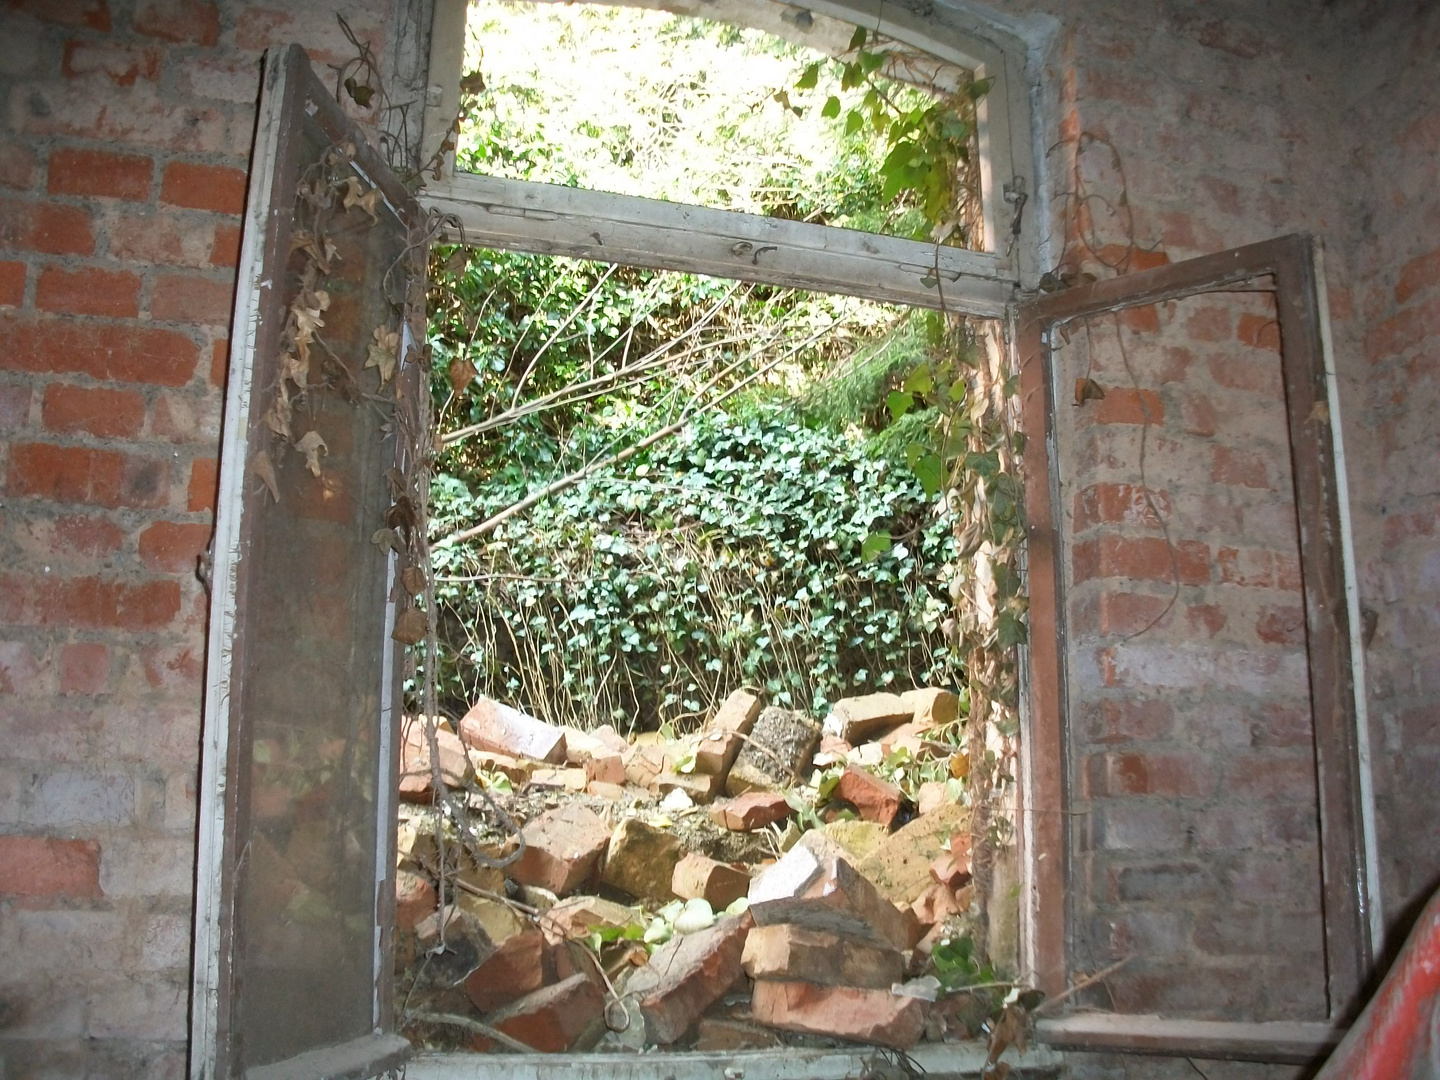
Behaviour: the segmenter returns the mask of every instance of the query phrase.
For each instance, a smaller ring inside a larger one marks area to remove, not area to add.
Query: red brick
[[[16,190],[27,190],[33,187],[39,171],[35,155],[31,148],[0,135],[0,187]]]
[[[1194,755],[1125,753],[1103,755],[1104,791],[1111,795],[1152,795],[1181,798],[1206,796],[1216,789],[1215,768],[1209,759]]]
[[[1207,584],[1210,579],[1209,547],[1199,541],[1181,541],[1174,544],[1173,563],[1171,550],[1163,538],[1128,538],[1108,535],[1077,544],[1072,555],[1076,583],[1102,577],[1117,577],[1144,580],[1173,581],[1178,573],[1181,584]]]
[[[1237,337],[1240,342],[1252,347],[1276,351],[1280,350],[1280,341],[1278,321],[1274,318],[1244,312],[1240,317],[1237,329]]]
[[[1158,528],[1160,523],[1150,505],[1151,501],[1166,517],[1171,513],[1171,507],[1168,493],[1151,489],[1147,501],[1145,488],[1127,483],[1104,483],[1088,486],[1075,499],[1075,530],[1082,531],[1099,524],[1123,524],[1128,526]]]
[[[1433,286],[1440,281],[1440,248],[1412,259],[1402,267],[1394,292],[1395,301],[1403,305],[1417,293]]]
[[[584,974],[576,974],[557,984],[535,991],[487,1018],[493,1027],[538,1051],[555,1053],[592,1048],[605,1032],[605,994],[603,988]],[[484,1035],[476,1035],[469,1044],[472,1050],[487,1051],[496,1048]]]
[[[1159,331],[1160,323],[1158,307],[1153,304],[1123,309],[1118,315],[1122,324],[1137,333],[1154,333]]]
[[[1130,593],[1114,593],[1106,592],[1098,595],[1084,605],[1084,622],[1094,624],[1102,636],[1127,636],[1138,633],[1152,626],[1170,606],[1169,598]]]
[[[147,156],[109,153],[104,151],[60,148],[50,152],[47,189],[50,194],[110,197],[133,201],[147,199],[150,192],[153,163]]]
[[[1094,421],[1099,424],[1130,424],[1159,426],[1163,423],[1165,413],[1164,404],[1154,391],[1117,388],[1107,390],[1105,398],[1088,403],[1093,410]]]
[[[685,899],[704,899],[716,910],[722,910],[741,897],[747,895],[751,877],[745,870],[717,861],[697,852],[689,852],[677,863],[671,879],[671,891],[675,896]]]
[[[489,1013],[541,988],[544,979],[543,958],[546,947],[545,935],[538,929],[528,928],[499,943],[497,951],[464,980],[464,988],[471,1001],[481,1013]]]
[[[206,215],[185,211],[162,209],[118,217],[110,223],[108,254],[115,259],[163,265],[201,268],[210,265],[210,256],[214,246],[214,228]]]
[[[195,570],[198,558],[208,545],[212,529],[209,525],[161,521],[148,526],[141,534],[139,540],[139,554],[142,561],[148,568],[173,573],[189,573]]]
[[[207,0],[141,0],[132,18],[132,26],[137,32],[170,41],[212,46],[218,42],[220,21],[217,5]]]
[[[212,265],[233,268],[238,265],[241,245],[241,231],[238,225],[219,225],[215,228],[214,239],[209,259]]]
[[[1282,392],[1282,379],[1278,359],[1259,357],[1244,359],[1227,356],[1218,356],[1211,359],[1209,365],[1212,377],[1217,384],[1228,388],[1256,392],[1265,397],[1278,398]]]
[[[905,798],[898,787],[854,766],[847,766],[840,778],[834,792],[835,797],[851,804],[863,820],[875,822],[890,828],[900,811]]]
[[[1165,737],[1173,727],[1173,711],[1170,704],[1162,700],[1149,700],[1127,698],[1120,700],[1105,700],[1091,711],[1087,729],[1087,738],[1092,741],[1106,743],[1155,740]]]
[[[108,687],[110,663],[109,650],[103,643],[68,643],[62,650],[59,690],[62,695],[91,695],[104,693]]]
[[[683,1037],[705,1011],[725,994],[742,976],[742,956],[746,939],[753,925],[749,912],[738,916],[723,917],[708,929],[674,937],[650,958],[649,964],[635,972],[625,986],[627,996],[634,995],[644,1019],[646,1040],[665,1046]]]
[[[1272,752],[1228,757],[1224,787],[1227,796],[1239,799],[1315,799],[1316,775],[1313,755],[1305,753],[1283,754]]]
[[[527,844],[524,854],[507,872],[522,884],[540,885],[561,896],[567,895],[594,874],[610,840],[610,830],[599,817],[581,805],[569,804],[531,820],[523,830]]]
[[[38,443],[26,443],[13,446],[6,481],[6,491],[13,495],[40,497],[54,501],[91,503],[111,507],[126,506],[151,508],[164,505],[168,498],[168,466],[164,461],[117,452],[78,447],[64,447]]]
[[[223,391],[228,381],[229,355],[229,341],[223,339],[212,343],[212,359],[210,373],[210,384]]]
[[[1206,633],[1206,636],[1212,638],[1226,626],[1228,620],[1226,614],[1219,606],[1210,604],[1191,604],[1186,607],[1186,617],[1191,626]]]
[[[100,844],[90,840],[64,840],[52,838],[0,835],[0,894],[12,897],[85,900],[103,897],[99,882]]]
[[[1273,553],[1259,549],[1239,549],[1226,547],[1218,549],[1216,559],[1220,569],[1222,583],[1249,587],[1272,587],[1275,583],[1274,558]]]
[[[106,518],[82,515],[64,515],[56,519],[52,534],[55,549],[60,553],[93,558],[114,553],[120,549],[125,535],[118,525]]]
[[[1266,455],[1232,449],[1223,445],[1214,447],[1211,478],[1214,483],[1260,489],[1271,489]]]
[[[213,458],[198,458],[192,462],[189,482],[187,488],[187,510],[191,512],[211,511],[215,509],[218,475],[217,461]]]
[[[18,307],[23,305],[26,279],[26,264],[19,262],[3,260],[0,264],[0,306],[11,306]]]
[[[145,404],[140,394],[134,391],[72,386],[61,383],[52,383],[46,387],[42,409],[42,423],[47,430],[64,433],[83,432],[103,437],[132,437],[140,431],[144,420]]]
[[[58,255],[91,255],[95,248],[91,213],[83,208],[47,202],[23,202],[12,199],[0,200],[0,247]]]
[[[32,397],[31,388],[27,385],[0,385],[0,430],[8,431],[12,435],[21,428],[28,426],[30,406]]]
[[[745,972],[753,979],[794,979],[824,985],[839,985],[888,989],[895,982],[904,980],[904,962],[900,951],[787,924],[751,928],[744,945],[742,961]]]
[[[0,319],[0,337],[7,345],[0,353],[0,368],[47,373],[82,373],[98,379],[175,386],[185,385],[193,375],[200,351],[193,341],[181,333],[165,329],[117,325],[91,325],[60,321],[39,321],[12,317]]]
[[[9,576],[0,579],[0,616],[16,625],[69,627],[83,629],[156,630],[166,626],[180,613],[181,601],[179,583],[173,580],[130,583],[91,577],[56,579],[53,574],[36,578]]]
[[[1233,324],[1231,310],[1217,306],[1204,306],[1192,310],[1186,320],[1185,329],[1188,336],[1197,341],[1209,341],[1214,342],[1225,341],[1231,337]]]
[[[754,1018],[767,1026],[813,1034],[830,1035],[865,1043],[907,1049],[915,1045],[923,1034],[929,1005],[921,999],[892,994],[887,990],[816,986],[799,982],[762,982],[755,985],[752,1007]]]
[[[753,831],[790,817],[794,812],[782,794],[771,792],[753,791],[714,806],[710,810],[711,819],[733,831]]]
[[[1218,416],[1217,410],[1208,396],[1198,395],[1186,395],[1182,402],[1182,421],[1186,433],[1206,437],[1214,436],[1217,430]]]
[[[487,697],[481,697],[460,721],[459,732],[462,741],[471,748],[557,764],[564,762],[566,757],[566,743],[564,730]]]
[[[242,169],[225,166],[171,162],[165,168],[160,196],[162,201],[172,205],[238,215],[244,210],[247,175]]]
[[[132,86],[140,77],[152,83],[159,79],[161,60],[159,49],[144,48],[107,41],[99,42],[72,39],[66,42],[61,71],[68,77],[80,77],[101,73],[120,86]]]
[[[25,11],[43,20],[69,26],[108,32],[111,28],[111,21],[106,0],[10,0],[10,7]]]
[[[1270,644],[1293,646],[1303,645],[1306,639],[1304,614],[1303,609],[1298,606],[1265,607],[1256,623],[1256,632],[1261,641]]]
[[[138,316],[140,280],[136,275],[122,271],[109,271],[92,268],[83,268],[72,271],[57,267],[47,267],[42,271],[36,289],[35,304],[38,309],[55,313],[123,317]]]
[[[225,326],[230,323],[234,293],[234,281],[216,281],[205,278],[182,275],[164,275],[157,278],[152,288],[150,307],[151,318],[160,321],[172,321],[206,325]]]

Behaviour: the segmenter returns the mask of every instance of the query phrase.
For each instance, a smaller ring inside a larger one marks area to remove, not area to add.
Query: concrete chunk
[[[530,716],[512,707],[486,697],[481,697],[460,722],[460,736],[466,745],[478,750],[488,751],[555,764],[564,763],[566,750],[564,730]]]
[[[788,924],[755,927],[748,936],[742,960],[747,975],[756,980],[773,979],[800,981],[818,984],[887,989],[904,976],[904,960],[899,950]]]
[[[662,1045],[673,1043],[684,1035],[706,1009],[719,999],[742,975],[741,956],[752,921],[747,913],[739,916],[724,917],[709,929],[674,938],[654,954],[646,967],[636,969],[626,984],[625,993],[637,996],[645,1023],[647,1041]]]
[[[803,779],[810,766],[820,735],[820,729],[804,714],[771,706],[761,711],[725,780],[725,789],[732,797],[754,790],[780,790],[788,788]]]
[[[610,829],[598,816],[583,806],[571,803],[533,819],[522,830],[527,845],[524,854],[509,870],[510,876],[522,884],[542,887],[560,896],[566,896],[592,876],[609,843]]]
[[[749,733],[763,708],[763,702],[759,697],[744,690],[736,690],[729,695],[702,731],[695,757],[695,770],[700,773],[725,777],[743,745],[743,736]]]
[[[636,897],[667,901],[672,900],[671,883],[675,868],[683,853],[681,844],[673,835],[633,817],[620,823],[611,836],[601,879],[604,883]]]
[[[705,899],[715,911],[722,910],[739,898],[747,895],[750,884],[750,875],[743,870],[695,852],[689,852],[676,864],[671,883],[671,892],[683,899]]]
[[[856,864],[856,868],[869,879],[885,898],[907,904],[922,893],[931,881],[930,864],[944,849],[945,844],[952,834],[969,828],[970,810],[959,803],[946,803],[930,813],[920,816],[892,834],[889,841]]]
[[[809,831],[778,862],[753,880],[749,895],[750,909],[758,926],[792,923],[807,929],[853,937],[896,950],[907,948],[909,935],[903,916],[845,859],[843,849],[816,830]]]
[[[911,720],[914,715],[914,708],[903,701],[900,696],[892,693],[877,693],[863,696],[841,699],[833,704],[824,724],[824,730],[840,738],[854,746],[889,728]]]
[[[752,1003],[752,1014],[758,1022],[781,1029],[835,1037],[900,1049],[913,1048],[924,1032],[929,1003],[917,998],[894,995],[887,990],[815,985],[802,982],[765,981],[756,983]]]

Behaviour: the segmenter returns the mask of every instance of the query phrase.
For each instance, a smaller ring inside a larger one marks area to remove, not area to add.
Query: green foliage
[[[931,957],[936,975],[947,992],[983,984],[990,984],[997,981],[997,973],[983,955],[983,951],[977,952],[974,940],[969,936],[957,936],[941,939],[933,948]]]
[[[950,523],[936,516],[921,486],[903,469],[871,454],[862,435],[807,427],[789,410],[776,405],[737,417],[705,417],[673,440],[590,478],[503,525],[483,544],[437,550],[437,588],[443,611],[441,691],[457,706],[485,689],[541,717],[593,726],[605,722],[649,728],[700,716],[738,685],[760,688],[773,702],[818,711],[840,696],[871,689],[953,682],[953,661],[940,629],[950,605],[945,590],[954,544]],[[454,475],[436,477],[433,512],[439,531],[489,515],[548,479],[541,462],[517,462],[472,491]],[[865,551],[866,538],[881,530],[900,538],[885,552]]]

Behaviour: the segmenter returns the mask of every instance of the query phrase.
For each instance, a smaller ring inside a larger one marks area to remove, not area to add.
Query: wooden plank
[[[425,95],[419,165],[422,169],[434,160],[455,122],[459,106],[460,84],[463,73],[466,36],[467,0],[434,0],[427,85]],[[451,152],[439,163],[442,177],[451,170],[454,156]]]
[[[1288,1022],[1245,1023],[1163,1019],[1157,1016],[1082,1014],[1063,1018],[1039,1020],[1036,1025],[1036,1039],[1052,1047],[1071,1050],[1106,1051],[1278,1063],[1306,1064],[1329,1052],[1339,1042],[1345,1031],[1324,1023]]]
[[[845,294],[984,317],[1000,317],[1014,289],[1011,268],[995,256],[895,237],[675,203],[469,174],[427,189],[421,199],[423,207],[453,218],[444,239],[492,247],[675,270]]]

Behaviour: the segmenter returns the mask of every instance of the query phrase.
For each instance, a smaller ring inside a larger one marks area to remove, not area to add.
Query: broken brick
[[[851,804],[863,820],[875,822],[889,828],[899,814],[905,797],[898,787],[853,766],[847,766],[834,790],[835,797]]]
[[[434,912],[415,926],[415,936],[418,946],[430,954],[423,971],[426,980],[433,985],[446,988],[457,986],[495,952],[495,946],[478,920],[457,905],[448,905],[442,910]],[[443,950],[434,951],[443,942]]]
[[[424,876],[405,870],[398,870],[395,879],[396,902],[395,924],[398,931],[405,932],[412,930],[416,925],[437,909],[437,896],[434,886]]]
[[[584,762],[583,769],[588,783],[603,783],[613,785],[622,785],[626,782],[623,754],[608,751],[593,755]]]
[[[722,780],[720,776],[696,772],[684,773],[667,769],[658,776],[655,782],[656,789],[662,795],[678,789],[684,791],[694,804],[703,804],[711,802],[721,789]]]
[[[595,896],[579,895],[561,901],[540,917],[539,922],[547,937],[551,942],[584,938],[597,929],[612,929],[642,922],[642,918],[633,908]]]
[[[469,758],[476,773],[490,773],[503,775],[516,784],[525,782],[534,770],[535,766],[531,761],[517,759],[506,754],[470,749]]]
[[[810,983],[887,989],[904,976],[904,960],[899,950],[790,924],[756,926],[748,936],[742,958],[744,969],[751,978],[796,980]]]
[[[710,812],[712,819],[732,831],[753,831],[790,817],[794,812],[784,796],[777,793],[762,791],[754,791],[737,797],[727,802],[715,805]]]
[[[551,1053],[591,1049],[606,1031],[604,1016],[604,993],[600,986],[583,975],[577,974],[558,983],[535,991],[487,1018],[488,1025],[538,1051]],[[496,1048],[495,1043],[482,1035],[476,1035],[469,1044],[472,1050],[488,1051]]]
[[[892,693],[877,693],[857,697],[841,699],[833,704],[824,724],[824,730],[840,738],[854,746],[885,730],[911,720],[914,715],[914,708],[904,702],[900,696]]]
[[[953,852],[944,852],[932,861],[930,868],[931,877],[937,882],[944,885],[953,891],[966,884],[971,876],[968,854],[962,854],[958,859]]]
[[[571,803],[541,815],[527,824],[522,831],[526,844],[525,852],[510,868],[510,876],[522,884],[539,886],[563,897],[592,877],[609,843],[610,830],[603,820],[583,806]]]
[[[497,947],[495,952],[464,980],[465,992],[477,1009],[483,1013],[502,1007],[540,988],[543,982],[543,952],[546,944],[543,933],[532,928],[511,936]]]
[[[430,757],[429,739],[423,719],[415,718],[405,722],[399,792],[401,797],[410,801],[427,802],[433,798],[432,786],[433,774]],[[456,735],[442,727],[437,727],[435,734],[442,779],[448,787],[460,787],[473,775],[469,759],[464,746]]]
[[[591,732],[582,731],[568,726],[562,729],[566,742],[565,761],[571,765],[583,766],[594,757],[613,755],[623,755],[629,746],[625,739],[617,734],[611,726],[604,725]]]
[[[801,781],[808,770],[820,735],[820,728],[805,714],[772,706],[761,711],[725,780],[725,791],[733,797],[754,790],[780,790],[788,788]]]
[[[665,771],[668,763],[668,755],[664,746],[655,744],[635,744],[622,756],[626,781],[638,787],[653,789],[661,773]]]
[[[707,1018],[699,1020],[695,1047],[696,1051],[729,1052],[744,1050],[759,1050],[779,1048],[784,1045],[783,1040],[776,1033],[756,1024],[731,1018]]]
[[[528,778],[528,783],[534,787],[567,791],[575,793],[584,792],[589,782],[584,769],[578,768],[555,768],[541,767],[534,770]]]
[[[910,906],[919,923],[925,927],[932,927],[942,922],[948,917],[961,914],[962,910],[956,902],[954,891],[943,884],[934,881]]]
[[[673,938],[652,956],[648,965],[635,970],[626,984],[625,993],[636,997],[645,1021],[646,1039],[652,1043],[667,1045],[682,1037],[706,1009],[721,998],[743,974],[741,959],[746,937],[752,925],[751,917],[747,914],[723,917],[709,929]]]
[[[460,722],[460,735],[465,744],[475,749],[505,754],[517,758],[529,758],[554,764],[564,763],[566,751],[564,730],[530,716],[512,707],[482,696]]]
[[[908,947],[909,931],[897,908],[845,859],[843,849],[816,830],[809,831],[782,858],[753,881],[749,895],[750,909],[758,926],[793,923],[804,928],[855,937],[895,949]]]
[[[892,834],[888,841],[856,864],[856,868],[889,900],[908,904],[931,883],[930,866],[933,859],[945,850],[945,844],[955,832],[969,829],[970,810],[959,802],[948,802],[929,813],[916,818]]]
[[[670,888],[674,895],[683,899],[704,899],[716,910],[722,910],[738,899],[747,895],[750,884],[750,875],[743,870],[692,851],[686,855],[675,865]]]
[[[724,778],[732,766],[744,742],[744,736],[749,734],[763,707],[762,699],[744,690],[736,690],[729,695],[702,731],[695,755],[695,771]]]
[[[939,727],[952,723],[959,717],[959,699],[952,691],[936,688],[920,688],[900,694],[900,701],[911,710],[911,722],[923,728]]]
[[[622,822],[611,836],[601,878],[604,883],[636,897],[667,901],[672,899],[671,880],[682,853],[682,845],[673,835],[633,817]]]
[[[924,1032],[929,1003],[917,998],[892,994],[888,990],[816,985],[802,982],[763,981],[755,984],[751,1011],[758,1022],[781,1029],[836,1037],[899,1049],[908,1049],[916,1044]]]

